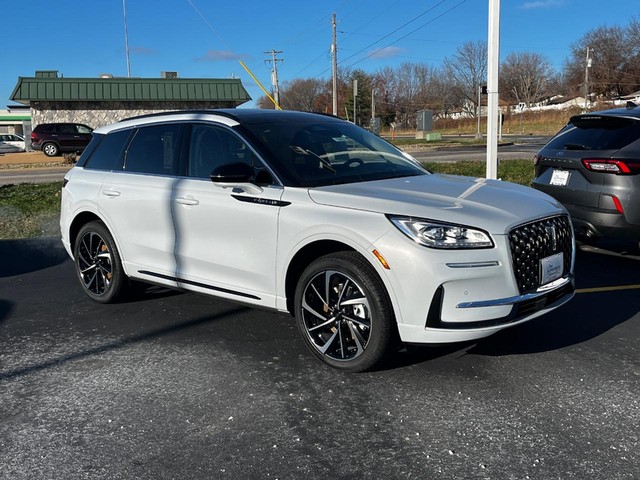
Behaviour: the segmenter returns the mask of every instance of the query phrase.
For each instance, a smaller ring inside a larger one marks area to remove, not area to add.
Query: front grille
[[[563,215],[543,219],[516,227],[509,232],[509,238],[514,272],[520,293],[524,294],[536,290],[540,285],[540,260],[559,252],[563,252],[563,277],[570,273],[573,243],[572,231],[568,217]]]

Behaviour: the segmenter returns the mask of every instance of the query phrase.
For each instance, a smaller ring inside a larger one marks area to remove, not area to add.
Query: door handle
[[[184,197],[177,197],[176,200],[177,203],[185,205],[194,206],[199,204],[198,200],[194,198]]]
[[[117,197],[121,195],[121,192],[114,190],[106,189],[102,191],[102,194],[108,197]]]

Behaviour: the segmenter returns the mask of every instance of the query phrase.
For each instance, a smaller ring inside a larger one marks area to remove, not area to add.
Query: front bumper
[[[392,233],[376,241],[376,247],[385,257],[392,267],[386,273],[393,299],[400,336],[403,341],[411,343],[450,343],[483,338],[505,328],[528,321],[561,306],[572,298],[575,290],[573,276],[575,247],[571,253],[570,267],[564,276],[535,290],[521,294],[515,277],[508,237],[504,235],[494,235],[495,248],[483,250],[457,251],[438,251],[412,244],[402,249],[391,249],[392,244],[400,240]]]

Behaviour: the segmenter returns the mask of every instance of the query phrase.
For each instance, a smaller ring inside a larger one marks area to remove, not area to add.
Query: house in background
[[[63,122],[82,123],[94,128],[112,123],[128,117],[160,112],[193,109],[234,108],[252,99],[239,79],[189,79],[178,78],[177,72],[163,72],[160,78],[123,78],[105,74],[97,78],[74,78],[64,77],[55,70],[41,70],[35,72],[35,77],[19,77],[10,99],[30,108],[31,125],[29,130],[42,123],[56,123]],[[24,135],[31,135],[25,130]]]

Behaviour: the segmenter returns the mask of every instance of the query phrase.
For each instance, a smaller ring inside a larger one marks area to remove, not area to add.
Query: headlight
[[[431,248],[450,249],[489,248],[493,247],[493,243],[489,235],[484,231],[461,225],[451,224],[433,221],[425,219],[389,215],[388,218],[397,228],[410,238],[420,244]]]

